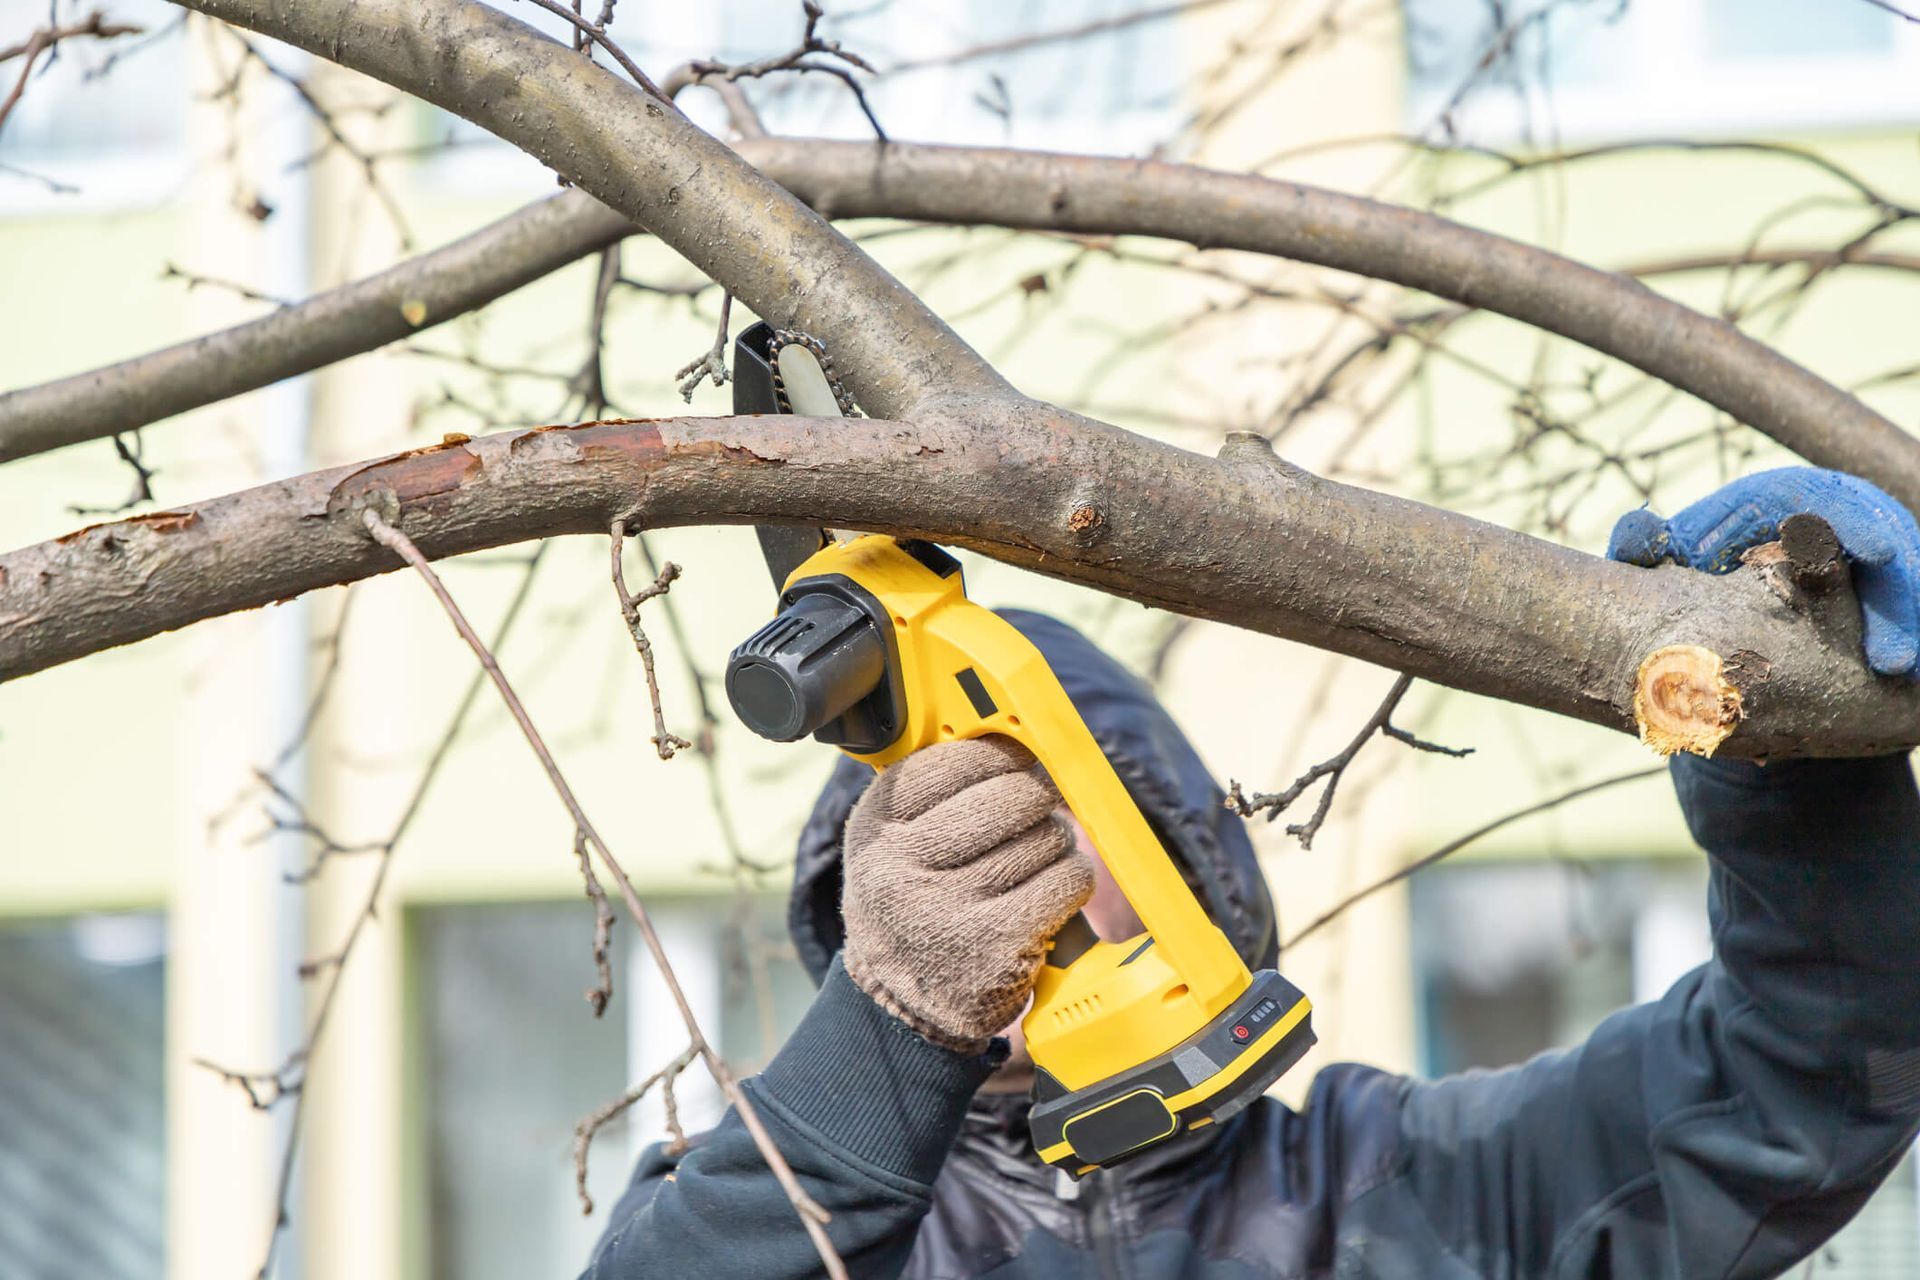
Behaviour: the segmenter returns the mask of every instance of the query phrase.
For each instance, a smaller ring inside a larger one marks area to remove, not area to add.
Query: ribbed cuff
[[[934,1180],[952,1147],[973,1094],[1007,1055],[1006,1042],[996,1039],[984,1053],[969,1056],[935,1045],[887,1013],[853,983],[836,954],[821,989],[798,1027],[754,1084],[795,1119],[813,1129],[824,1141],[895,1175],[926,1185]]]

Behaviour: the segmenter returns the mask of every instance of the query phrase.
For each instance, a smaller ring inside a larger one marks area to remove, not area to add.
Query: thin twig
[[[730,323],[730,312],[733,295],[728,291],[723,297],[715,342],[709,350],[677,371],[675,377],[684,401],[691,404],[694,392],[705,378],[710,376],[714,387],[724,386],[730,378],[725,359]]]
[[[690,84],[731,84],[742,79],[762,77],[783,72],[827,74],[841,80],[851,92],[879,142],[890,141],[864,91],[849,67],[875,75],[875,69],[866,59],[817,33],[825,10],[814,0],[801,0],[806,20],[801,42],[789,52],[746,63],[730,64],[710,59],[697,59],[672,70],[665,80],[666,91],[672,96]],[[733,102],[727,102],[739,130],[750,137],[759,124],[758,115],[746,110],[751,122],[743,128]],[[848,66],[807,60],[814,55],[840,60]]]
[[[24,61],[15,84],[0,104],[0,129],[4,126],[26,89],[41,53],[55,54],[60,41],[78,37],[91,37],[105,39],[142,33],[143,28],[134,25],[105,22],[102,12],[96,11],[83,21],[66,26],[53,24],[33,32],[21,43],[0,50],[0,64],[22,56]]]
[[[398,847],[422,809],[432,784],[448,759],[485,682],[484,674],[476,671],[429,758],[406,805],[379,852],[378,862],[360,909],[334,952],[308,959],[299,967],[302,980],[330,977],[316,1004],[304,1042],[273,1072],[236,1072],[208,1062],[199,1063],[242,1089],[256,1109],[268,1109],[287,1096],[292,1098],[293,1112],[278,1174],[274,1214],[257,1280],[266,1280],[272,1271],[290,1214],[289,1202],[308,1098],[304,1090],[305,1066],[311,1061],[324,1037],[341,988],[345,968],[367,926],[377,919],[380,897]],[[532,585],[548,544],[541,543],[526,561],[524,575],[495,632],[493,646],[503,645],[530,597]]]
[[[586,992],[586,998],[597,1020],[603,1015],[614,994],[610,952],[615,916],[592,866],[583,833],[575,831],[574,851],[582,876],[586,895],[593,904],[595,912],[595,926],[593,940],[593,955],[598,979],[597,985]]]
[[[139,428],[129,432],[114,434],[111,438],[116,456],[134,472],[133,490],[124,501],[112,506],[93,506],[82,504],[70,504],[68,510],[73,515],[86,517],[106,515],[118,515],[140,504],[155,501],[152,482],[159,470],[144,463],[144,440]]]
[[[695,1059],[700,1048],[690,1044],[677,1057],[618,1098],[596,1110],[576,1125],[574,1158],[577,1192],[584,1216],[592,1215],[595,1206],[588,1189],[588,1160],[591,1143],[600,1129],[626,1112],[657,1085],[661,1087],[670,1139],[667,1151],[677,1156],[687,1148],[688,1141],[678,1117],[678,1105],[673,1082]]]
[[[670,561],[660,570],[653,583],[636,594],[629,592],[624,577],[623,554],[626,537],[625,519],[616,519],[610,527],[611,549],[611,575],[622,615],[642,662],[649,695],[655,731],[651,739],[661,760],[671,760],[678,749],[693,747],[692,742],[668,732],[665,723],[652,646],[641,623],[639,609],[642,603],[666,593],[682,571],[678,565]]]
[[[269,304],[277,308],[286,309],[295,305],[291,300],[261,292],[243,284],[216,277],[189,272],[170,261],[164,264],[160,279],[182,281],[190,292],[201,287],[207,287],[227,291],[245,300]]]
[[[420,574],[494,685],[576,827],[613,878],[699,1056],[731,1104],[795,1210],[830,1276],[837,1280],[848,1280],[845,1266],[823,1227],[830,1216],[803,1188],[732,1073],[704,1035],[656,931],[627,874],[587,816],[558,765],[490,650],[474,631],[426,557],[407,536],[369,506],[362,519],[372,538],[398,555]]]
[[[975,45],[952,52],[904,61],[885,68],[884,75],[895,75],[934,67],[947,68],[982,59],[1018,53],[1036,48],[1078,41],[1090,36],[1109,34],[1143,24],[1194,13],[1236,0],[1173,0],[1175,1],[1102,17],[1067,26],[1029,33]]]
[[[568,383],[569,394],[578,399],[582,417],[603,417],[610,403],[606,388],[605,369],[606,326],[612,293],[621,280],[621,245],[615,244],[602,251],[590,310],[587,339],[588,353],[581,367]]]
[[[1308,850],[1328,815],[1336,791],[1346,771],[1367,741],[1378,733],[1418,750],[1460,758],[1472,753],[1473,748],[1453,748],[1426,741],[1392,724],[1391,716],[1413,681],[1413,676],[1402,674],[1364,725],[1338,754],[1310,767],[1282,792],[1245,794],[1237,781],[1231,782],[1226,806],[1245,818],[1263,810],[1271,823],[1319,779],[1328,779],[1312,815],[1306,822],[1287,826],[1287,833],[1298,838],[1302,848]]]
[[[672,99],[655,84],[629,55],[610,37],[602,24],[587,20],[582,14],[554,0],[532,0],[532,2],[570,23],[581,36],[598,44],[607,51],[642,89],[671,107]],[[610,4],[603,11],[603,17],[611,14]]]

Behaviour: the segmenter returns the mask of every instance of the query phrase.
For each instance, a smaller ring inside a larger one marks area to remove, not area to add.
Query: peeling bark
[[[376,508],[433,558],[570,532],[600,535],[617,518],[636,528],[715,523],[816,523],[933,538],[1139,601],[1332,649],[1441,683],[1632,732],[1639,671],[1646,655],[1671,645],[1699,645],[1731,668],[1766,674],[1741,688],[1743,714],[1718,750],[1733,755],[1864,754],[1920,744],[1920,686],[1871,676],[1851,646],[1777,598],[1753,569],[1722,579],[1673,567],[1651,570],[1619,565],[1451,513],[1314,477],[1241,440],[1212,460],[1050,409],[995,400],[970,403],[928,421],[763,418],[622,420],[475,438],[272,484],[198,505],[165,522],[122,521],[0,557],[0,678],[11,678],[199,620],[391,570],[394,561],[365,535],[360,513]]]

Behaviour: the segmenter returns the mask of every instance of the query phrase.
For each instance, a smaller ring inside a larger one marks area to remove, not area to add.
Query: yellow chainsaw
[[[1022,1027],[1037,1070],[1030,1126],[1040,1158],[1079,1176],[1236,1113],[1258,1097],[1314,1044],[1308,998],[1272,970],[1251,972],[1220,928],[1206,914],[1037,648],[1007,621],[967,598],[959,562],[934,544],[873,534],[836,541],[823,530],[761,529],[762,545],[780,591],[778,614],[731,653],[724,678],[729,700],[743,723],[762,736],[785,743],[809,735],[879,769],[931,743],[1000,733],[1024,744],[1048,773],[1146,929],[1133,938],[1101,940],[1079,915],[1053,940]],[[817,343],[756,324],[736,340],[735,412],[845,413],[851,406]]]

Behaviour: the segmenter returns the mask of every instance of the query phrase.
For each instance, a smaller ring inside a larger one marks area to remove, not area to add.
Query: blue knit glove
[[[1791,467],[1763,472],[1730,483],[1666,521],[1644,507],[1620,517],[1609,540],[1608,558],[1648,567],[1669,561],[1713,574],[1725,574],[1740,566],[1742,552],[1777,538],[1780,522],[1798,513],[1819,515],[1832,527],[1851,565],[1854,588],[1863,611],[1865,655],[1870,668],[1878,674],[1920,677],[1920,526],[1906,509],[1878,487],[1845,473],[1807,467]]]

